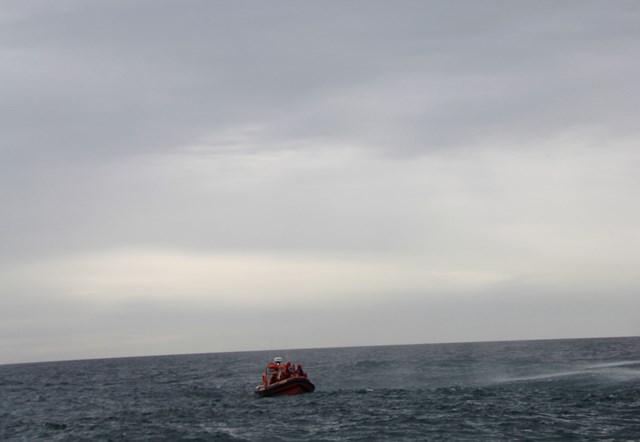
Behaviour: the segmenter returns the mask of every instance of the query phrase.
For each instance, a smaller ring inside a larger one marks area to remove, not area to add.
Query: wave
[[[608,378],[615,381],[636,379],[640,377],[640,360],[633,360],[631,361],[621,361],[603,362],[579,366],[568,370],[553,371],[549,371],[522,376],[508,376],[495,379],[497,383],[520,382],[548,380],[552,380],[560,378],[588,376],[597,376],[601,378]]]
[[[591,364],[587,367],[591,369],[609,368],[616,367],[630,366],[637,365],[640,367],[640,360],[632,360],[630,361],[620,361],[600,363],[595,364]]]

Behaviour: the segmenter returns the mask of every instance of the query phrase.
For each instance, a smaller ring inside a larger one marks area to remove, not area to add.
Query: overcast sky
[[[138,355],[410,343],[640,335],[640,1],[326,1],[68,0],[44,1],[0,0],[0,363]]]

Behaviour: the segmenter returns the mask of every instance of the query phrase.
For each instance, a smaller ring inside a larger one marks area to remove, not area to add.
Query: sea
[[[640,337],[438,344],[218,353],[0,365],[0,440],[110,440],[277,441],[310,440],[322,441],[505,440],[640,440]],[[316,387],[315,393],[286,397],[259,398],[254,393],[270,357],[278,356],[301,364]]]

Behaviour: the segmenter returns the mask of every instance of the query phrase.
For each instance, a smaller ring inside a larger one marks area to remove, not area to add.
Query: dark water
[[[596,339],[398,346],[288,351],[290,360],[303,363],[317,389],[315,393],[293,397],[255,398],[253,393],[268,357],[268,352],[254,352],[112,359],[0,366],[0,439],[89,440],[301,440],[497,440],[528,439],[561,440],[640,440],[640,338]]]

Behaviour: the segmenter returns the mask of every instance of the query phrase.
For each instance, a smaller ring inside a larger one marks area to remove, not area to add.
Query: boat
[[[285,365],[281,357],[275,357],[273,361],[267,365],[265,372],[262,376],[262,384],[257,386],[255,390],[255,394],[261,397],[276,396],[288,396],[313,392],[315,389],[315,385],[308,380],[307,373],[303,371],[301,365],[295,366],[288,361]]]

